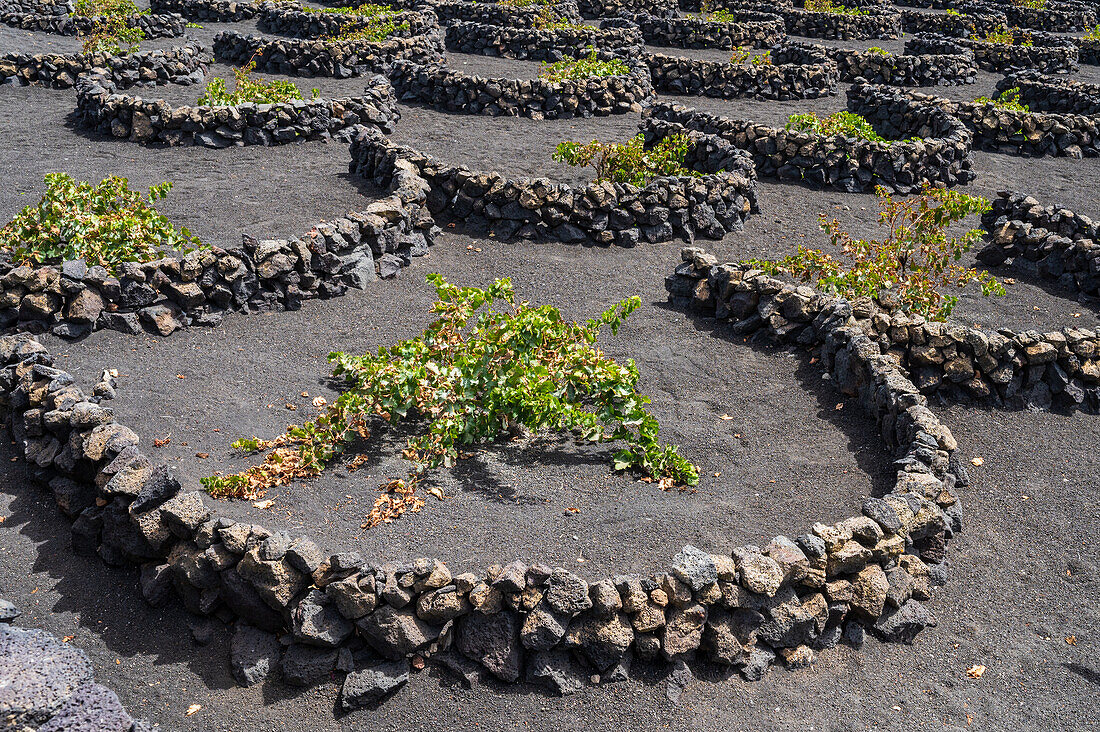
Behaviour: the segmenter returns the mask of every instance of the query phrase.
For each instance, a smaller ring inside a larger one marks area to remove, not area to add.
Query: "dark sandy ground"
[[[877,439],[858,411],[834,408],[841,400],[803,358],[721,338],[710,326],[664,307],[662,280],[678,259],[676,242],[624,250],[478,240],[447,231],[431,254],[393,281],[291,313],[228,317],[218,329],[180,332],[167,339],[99,333],[79,344],[48,343],[86,384],[104,367],[124,373],[115,409],[149,444],[155,436],[173,439],[154,454],[173,462],[189,484],[215,468],[233,466],[226,443],[242,434],[270,435],[311,412],[310,399],[332,393],[323,381],[329,349],[363,350],[418,332],[432,297],[422,275],[435,271],[471,284],[508,274],[521,295],[582,318],[624,296],[639,294],[644,304],[606,349],[617,358],[635,357],[666,437],[700,465],[704,478],[698,494],[667,493],[610,474],[604,452],[563,443],[493,446],[440,480],[452,498],[376,531],[358,531],[379,482],[400,472],[391,437],[367,467],[275,491],[272,510],[220,503],[224,513],[310,533],[328,548],[356,546],[370,556],[437,555],[463,570],[518,556],[546,557],[593,579],[617,570],[651,571],[687,541],[716,551],[849,515],[865,494],[881,486],[888,466]],[[27,613],[22,622],[67,636],[90,653],[100,680],[116,689],[130,712],[181,730],[643,729],[724,730],[1004,729],[1081,730],[1099,726],[1097,636],[1100,627],[1096,486],[1100,424],[1094,417],[941,406],[938,411],[960,442],[963,458],[983,457],[963,495],[967,528],[951,548],[952,578],[930,605],[941,621],[909,647],[868,643],[861,653],[844,648],[823,654],[811,671],[773,673],[755,685],[703,668],[675,707],[665,699],[659,671],[559,700],[533,688],[487,682],[467,691],[434,670],[419,674],[395,699],[378,709],[337,718],[332,686],[300,691],[276,683],[240,690],[229,677],[222,634],[206,649],[191,643],[182,610],[148,610],[137,595],[134,575],[70,554],[65,522],[42,494],[27,488],[18,462],[0,478],[0,588]],[[136,186],[176,181],[163,212],[217,244],[241,234],[288,236],[362,205],[374,195],[348,179],[346,146],[311,142],[268,149],[155,149],[85,135],[65,126],[73,93],[3,87],[0,215],[6,219],[37,196],[43,174],[60,168],[86,180],[120,172]],[[561,139],[626,138],[636,130],[636,116],[545,122],[452,115],[406,106],[395,138],[456,163],[578,183],[585,174],[547,161]],[[818,211],[852,220],[852,232],[874,232],[875,197],[761,182],[760,212],[739,232],[706,246],[724,259],[782,255],[799,243],[824,243],[815,226]],[[1013,187],[1096,217],[1100,209],[1091,180],[1100,180],[1098,160],[1037,159],[975,153],[975,194]],[[1098,310],[1008,267],[1016,281],[998,301],[964,293],[956,317],[991,328],[1096,326]],[[843,108],[843,95],[796,108],[741,100],[720,103],[724,114],[753,117]],[[979,681],[966,678],[965,669],[978,662],[989,669]],[[964,92],[990,93],[995,75]],[[14,37],[0,26],[0,51]],[[193,702],[204,705],[192,718],[182,714]]]

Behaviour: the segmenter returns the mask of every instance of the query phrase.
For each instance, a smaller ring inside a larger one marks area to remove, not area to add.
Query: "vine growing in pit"
[[[667,489],[698,484],[698,470],[671,446],[658,443],[658,420],[645,409],[649,399],[637,391],[639,373],[633,361],[619,363],[603,354],[595,343],[605,327],[613,336],[641,301],[635,296],[582,323],[567,321],[555,307],[518,302],[509,279],[496,280],[488,288],[459,287],[434,274],[427,276],[439,298],[430,311],[437,317],[421,335],[358,357],[341,352],[330,353],[334,376],[344,378],[348,388],[319,416],[273,440],[244,439],[232,443],[239,450],[268,452],[263,462],[235,475],[207,477],[200,482],[215,497],[256,498],[271,487],[320,473],[355,440],[370,437],[372,421],[415,422],[419,433],[407,441],[403,454],[411,466],[406,478],[385,484],[363,526],[368,528],[424,506],[424,498],[418,492],[432,469],[453,466],[468,447],[495,441],[519,426],[532,431],[573,432],[592,442],[618,441],[625,444],[611,455],[614,470],[631,470]],[[443,499],[442,489],[428,484],[426,491]]]

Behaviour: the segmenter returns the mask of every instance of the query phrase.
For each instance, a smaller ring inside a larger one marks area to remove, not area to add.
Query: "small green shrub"
[[[532,24],[536,30],[544,30],[548,31],[559,30],[570,30],[583,29],[588,27],[583,23],[560,16],[549,4],[544,4],[540,6]]]
[[[955,16],[961,16],[961,13],[954,9],[948,8],[944,10],[945,14]]]
[[[884,57],[890,56],[892,54],[888,51],[880,47],[874,47],[874,46],[867,49],[867,52],[876,55]]]
[[[1047,8],[1047,0],[1011,0],[1011,4],[1016,7],[1037,10],[1042,10]]]
[[[577,59],[567,59],[556,62],[544,62],[540,63],[539,77],[550,82],[557,82],[623,75],[630,72],[629,66],[620,59],[614,58],[610,60],[604,61],[598,59],[596,49],[590,47],[588,54]]]
[[[985,96],[978,97],[974,101],[978,104],[991,104],[997,107],[1012,111],[1023,112],[1031,112],[1028,106],[1020,102],[1021,91],[1018,86],[1002,91],[995,99]]]
[[[264,462],[236,475],[207,477],[200,482],[212,496],[254,498],[273,486],[320,473],[350,442],[370,436],[371,421],[416,421],[422,428],[407,443],[403,455],[411,464],[407,479],[385,485],[363,527],[372,527],[424,506],[424,499],[415,492],[431,469],[454,466],[467,448],[501,439],[519,426],[532,431],[573,432],[592,442],[622,441],[626,445],[612,454],[614,470],[633,470],[666,488],[698,484],[698,470],[672,447],[658,443],[658,422],[644,407],[650,400],[638,392],[639,373],[633,361],[622,364],[604,355],[595,344],[605,326],[613,335],[640,303],[638,296],[625,300],[585,323],[568,322],[555,307],[518,302],[509,279],[498,280],[485,289],[455,286],[436,273],[428,276],[438,298],[431,311],[437,318],[421,335],[358,357],[340,352],[330,353],[334,376],[345,379],[348,387],[319,417],[270,441],[249,439],[233,442],[236,449],[270,451]],[[429,486],[428,491],[443,499],[442,490]]]
[[[558,145],[552,159],[572,166],[593,167],[596,181],[610,181],[644,187],[655,177],[666,176],[698,176],[702,174],[684,166],[684,161],[691,146],[690,140],[685,135],[671,135],[662,139],[656,146],[647,150],[644,146],[644,135],[640,133],[625,144],[605,143],[595,140],[589,143],[563,142]]]
[[[105,15],[96,17],[90,33],[83,36],[82,43],[82,50],[84,54],[105,53],[111,55],[118,55],[136,53],[139,49],[141,41],[145,39],[145,33],[141,28],[130,26],[127,15]]]
[[[553,0],[498,0],[497,4],[504,7],[519,8],[526,8],[538,5],[547,5],[552,4]]]
[[[804,7],[805,10],[811,12],[820,12],[843,15],[857,16],[870,14],[867,9],[858,7],[850,7],[835,3],[830,0],[806,0]]]
[[[985,32],[987,33],[983,36],[974,34],[970,35],[970,40],[980,42],[1003,45],[1015,45],[1023,47],[1029,47],[1033,45],[1033,41],[1029,33],[1016,29],[1010,29],[1004,26]],[[1020,31],[1020,35],[1015,34]]]
[[[754,66],[772,65],[773,63],[770,50],[763,53],[754,55],[750,49],[742,48],[737,48],[733,50],[729,63],[737,65],[744,64],[750,64]]]
[[[175,229],[168,219],[156,211],[152,203],[166,196],[171,187],[169,182],[151,186],[147,198],[139,191],[131,191],[126,178],[111,176],[96,184],[77,181],[65,173],[52,173],[45,176],[46,191],[36,206],[27,206],[0,231],[0,250],[8,252],[16,263],[34,265],[59,263],[66,260],[83,259],[90,265],[101,265],[111,270],[124,261],[144,262],[160,258],[164,251],[187,251],[204,245],[185,228]]]
[[[735,13],[725,9],[717,9],[706,12],[702,17],[705,21],[713,23],[732,23],[741,22]]]
[[[879,135],[868,121],[860,115],[844,111],[840,111],[823,118],[818,117],[814,112],[791,115],[785,125],[785,129],[789,131],[805,132],[826,137],[840,135],[845,137],[876,142],[888,143],[892,142]]]
[[[263,81],[252,78],[252,73],[257,65],[254,57],[245,66],[234,70],[234,89],[231,93],[227,88],[225,79],[217,77],[209,81],[197,102],[199,106],[235,106],[243,103],[274,104],[303,99],[301,92],[293,82],[282,80]],[[313,89],[313,98],[317,98],[319,92]]]
[[[1084,36],[1084,39],[1089,40],[1100,40],[1100,25],[1097,25],[1087,30]]]
[[[981,229],[971,230],[958,237],[948,238],[947,230],[967,216],[988,211],[991,205],[985,199],[930,186],[926,182],[920,195],[896,201],[887,189],[879,186],[880,221],[889,231],[882,241],[857,239],[843,231],[838,220],[820,216],[821,229],[830,235],[831,244],[841,254],[839,259],[823,251],[800,246],[795,254],[778,261],[751,261],[752,265],[771,273],[788,273],[805,281],[814,281],[823,291],[849,298],[868,296],[881,300],[893,299],[905,310],[935,320],[946,320],[959,299],[940,290],[952,284],[960,288],[978,281],[984,295],[1004,295],[1004,287],[987,273],[962,267],[956,263],[982,235]]]

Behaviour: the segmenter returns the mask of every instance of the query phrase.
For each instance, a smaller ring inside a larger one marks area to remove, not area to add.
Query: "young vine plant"
[[[318,474],[355,441],[369,437],[374,422],[414,422],[418,433],[407,441],[403,455],[411,464],[406,478],[385,484],[363,526],[369,528],[424,506],[419,489],[443,499],[443,490],[426,481],[433,469],[453,466],[469,446],[490,443],[520,426],[531,431],[572,432],[591,442],[621,442],[611,457],[614,470],[631,470],[667,489],[698,484],[698,470],[672,446],[658,442],[658,420],[644,408],[650,399],[638,392],[639,373],[632,359],[622,364],[604,355],[596,344],[605,327],[613,336],[641,301],[635,296],[582,323],[566,320],[556,307],[518,302],[511,281],[500,278],[484,289],[453,285],[436,273],[427,277],[438,297],[431,309],[435,319],[421,335],[365,355],[330,354],[334,376],[344,379],[348,388],[316,418],[272,440],[244,439],[232,443],[238,450],[268,452],[263,462],[235,475],[202,478],[203,487],[214,497],[258,498],[269,488]]]

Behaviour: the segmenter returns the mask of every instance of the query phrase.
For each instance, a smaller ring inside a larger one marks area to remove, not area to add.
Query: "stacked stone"
[[[997,2],[996,6],[1006,14],[1010,26],[1054,33],[1067,33],[1083,31],[1097,25],[1097,11],[1095,6],[1087,8],[1081,6],[1075,7],[1067,4],[1050,2],[1042,9],[1018,7],[1011,4]]]
[[[1078,68],[1078,49],[1073,40],[1032,31],[1027,34],[1035,45],[1027,46],[991,43],[963,38],[949,38],[935,34],[931,34],[913,37],[906,40],[905,53],[920,55],[929,54],[959,54],[971,52],[980,68],[989,71],[1004,73],[1034,69],[1047,73],[1064,73],[1075,72]]]
[[[1100,39],[1075,39],[1079,50],[1079,59],[1080,63],[1091,65],[1100,65]]]
[[[55,266],[17,266],[0,260],[0,325],[30,332],[50,331],[60,337],[77,338],[102,328],[137,334],[144,328],[164,336],[189,325],[217,326],[227,311],[298,310],[303,300],[336,297],[380,278],[392,278],[415,257],[426,254],[437,230],[426,210],[426,187],[411,172],[398,170],[390,179],[390,194],[359,211],[326,223],[320,223],[299,240],[258,240],[245,236],[239,246],[225,248],[213,247],[146,263],[125,263],[113,274],[99,266],[88,267],[83,261],[71,261]],[[382,134],[363,127],[363,133]]]
[[[259,13],[261,4],[247,0],[236,1],[232,0],[150,0],[150,7],[153,13],[173,13],[178,14],[189,20],[199,22],[238,22],[255,18]]]
[[[92,31],[101,18],[52,14],[8,12],[0,12],[0,23],[24,30],[44,32],[68,36],[84,35]],[[148,39],[180,37],[185,34],[185,21],[181,16],[170,14],[158,14],[154,15],[134,15],[127,18],[127,26],[140,28]]]
[[[497,172],[474,172],[462,166],[449,166],[407,147],[394,144],[382,137],[366,135],[354,139],[351,148],[353,174],[380,185],[388,185],[397,164],[411,165],[429,189],[428,206],[433,215],[461,223],[487,224],[493,235],[502,239],[517,237],[575,243],[634,246],[641,241],[658,242],[682,237],[690,241],[695,237],[720,238],[730,231],[739,230],[750,213],[756,210],[755,182],[750,158],[718,138],[650,120],[642,123],[648,146],[670,134],[685,133],[693,143],[684,164],[703,175],[658,177],[643,188],[604,181],[578,189],[543,178],[512,180]]]
[[[7,13],[67,16],[73,12],[74,8],[70,0],[3,0],[0,4],[0,13]]]
[[[169,83],[185,85],[201,83],[205,76],[209,54],[205,48],[196,43],[189,43],[176,49],[146,51],[133,54],[114,56],[105,53],[45,54],[6,54],[0,58],[0,84],[41,85],[59,89],[71,88],[75,83],[78,76],[87,71],[107,75],[121,87],[160,85]]]
[[[428,5],[442,22],[464,21],[511,27],[530,28],[534,26],[535,21],[541,10],[541,6],[537,5],[522,7],[515,7],[489,3],[467,2],[463,0],[429,0]],[[576,0],[559,0],[549,6],[549,10],[555,17],[579,22],[582,18]]]
[[[214,56],[221,62],[242,65],[254,59],[260,72],[308,77],[326,76],[340,78],[348,78],[387,71],[396,59],[406,59],[419,63],[442,62],[444,49],[442,34],[436,31],[420,36],[405,38],[398,37],[379,42],[357,40],[335,41],[271,38],[241,34],[234,31],[223,31],[216,35],[214,41]]]
[[[750,63],[722,63],[648,53],[644,58],[649,67],[654,86],[659,92],[730,99],[747,97],[773,100],[810,99],[836,94],[839,81],[837,65],[822,54],[813,60],[805,58],[789,61],[772,58],[773,64],[754,65]]]
[[[997,83],[998,93],[1013,88],[1019,89],[1021,103],[1026,105],[1033,111],[1045,111],[1070,114],[1100,116],[1100,84],[1090,84],[1062,77],[1048,76],[1036,71],[1027,71],[1007,76]]]
[[[197,145],[216,148],[251,145],[267,146],[327,138],[361,125],[371,125],[391,133],[399,114],[391,85],[382,75],[370,79],[362,95],[329,100],[323,99],[293,100],[281,103],[246,103],[230,106],[173,106],[165,101],[118,93],[116,84],[104,75],[92,73],[81,76],[77,83],[77,114],[82,125],[97,132],[146,144],[177,146]]]
[[[615,17],[624,15],[630,17],[642,14],[662,18],[671,18],[678,14],[677,3],[673,0],[578,0],[578,4],[581,15],[588,19],[597,19]]]
[[[338,36],[345,31],[355,31],[367,25],[372,19],[353,13],[305,12],[300,5],[275,2],[265,2],[260,5],[258,16],[260,29],[273,34],[296,38],[313,39]],[[399,25],[408,24],[408,29],[396,29],[391,37],[406,37],[421,36],[439,29],[437,17],[430,11],[424,12],[405,10],[388,15],[388,19]]]
[[[748,46],[758,48],[766,48],[784,39],[785,35],[783,19],[775,14],[744,10],[730,11],[736,16],[735,20],[727,22],[709,21],[699,17],[680,17],[664,18],[644,14],[638,15],[629,14],[625,19],[636,25],[647,43],[652,45],[683,48],[716,48],[725,49]]]
[[[978,254],[979,260],[993,267],[1020,257],[1036,263],[1039,274],[1045,278],[1056,280],[1067,289],[1092,297],[1100,296],[1100,227],[1088,217],[1077,214],[1061,206],[1042,206],[1034,197],[1003,190],[993,202],[992,209],[982,215],[982,223],[988,235],[989,245]],[[1099,354],[1095,352],[1079,357],[1081,374],[1095,383],[1098,372],[1095,362],[1088,359],[1088,355],[1094,360]]]
[[[972,132],[975,148],[1028,157],[1050,156],[1079,158],[1100,156],[1100,115],[1063,114],[1040,112],[1024,112],[1002,107],[990,102],[983,103],[959,101],[912,92],[897,92],[922,105],[934,105],[961,121]]]
[[[47,487],[72,521],[73,549],[80,554],[97,554],[110,565],[140,564],[142,594],[151,605],[162,606],[175,594],[189,612],[237,623],[230,645],[231,667],[240,684],[256,684],[278,669],[285,683],[307,686],[346,672],[340,703],[349,710],[378,700],[406,683],[414,655],[456,670],[471,681],[479,667],[506,683],[525,678],[570,694],[596,678],[608,682],[625,678],[631,659],[673,661],[697,656],[739,670],[747,679],[759,679],[778,658],[793,669],[810,664],[817,651],[835,646],[843,635],[858,645],[865,627],[886,640],[907,642],[936,619],[922,604],[940,578],[945,545],[962,523],[955,488],[965,474],[953,459],[954,441],[888,359],[868,352],[875,344],[844,323],[842,307],[803,326],[829,333],[823,351],[842,389],[857,394],[879,419],[887,443],[898,448],[898,480],[891,495],[866,500],[862,514],[831,525],[817,524],[798,538],[777,537],[762,548],[748,545],[719,556],[686,545],[665,573],[615,576],[592,584],[565,569],[518,561],[455,575],[440,561],[428,558],[382,564],[368,563],[356,551],[326,555],[309,539],[212,516],[200,493],[184,492],[168,467],[154,465],[138,446],[140,438],[93,398],[86,397],[40,343],[25,334],[0,338],[0,404],[36,483]]]
[[[967,38],[976,33],[984,33],[1008,25],[1007,17],[1001,11],[991,8],[982,8],[980,12],[962,13],[957,15],[905,10],[901,10],[902,30],[907,34],[935,34],[955,38]]]
[[[592,26],[543,30],[458,21],[448,26],[445,32],[446,49],[456,52],[538,61],[558,61],[571,57],[577,57],[591,47],[606,51],[611,51],[637,47],[645,42],[636,27],[620,28],[599,28]]]
[[[883,136],[895,141],[875,142],[839,136],[827,137],[797,131],[772,128],[750,121],[730,119],[667,103],[656,104],[646,112],[656,118],[679,123],[688,128],[719,136],[735,146],[752,154],[758,177],[800,182],[815,188],[830,187],[852,192],[868,191],[879,185],[903,193],[917,192],[925,182],[950,186],[967,183],[973,176],[970,167],[971,135],[964,125],[936,107],[919,104],[864,85],[848,91],[848,109],[868,118]],[[913,134],[925,134],[926,138],[913,141],[900,139]]]
[[[544,79],[520,79],[486,78],[468,75],[440,64],[424,65],[399,60],[394,63],[389,76],[398,97],[402,102],[419,102],[445,111],[494,116],[524,116],[535,120],[599,116],[614,114],[640,113],[644,104],[655,98],[648,68],[642,61],[626,59],[630,71],[626,74],[551,82]]]
[[[37,730],[41,732],[77,732],[81,730],[93,730],[97,732],[152,732],[160,729],[144,720],[134,720],[126,711],[114,692],[94,681],[93,667],[84,651],[42,630],[21,628],[10,625],[21,613],[12,603],[0,599],[0,656],[3,660],[3,713],[6,727],[16,730]]]
[[[1048,333],[1002,329],[992,332],[925,320],[866,297],[850,302],[820,295],[810,288],[787,284],[741,265],[723,265],[700,280],[700,269],[684,263],[668,284],[673,300],[725,320],[738,321],[730,331],[741,338],[761,329],[782,342],[813,348],[830,340],[812,324],[835,317],[830,313],[842,302],[846,311],[842,321],[865,342],[860,348],[865,357],[888,362],[913,396],[929,395],[957,401],[986,403],[1009,408],[1098,410],[1100,398],[1100,337],[1095,330],[1070,328]],[[849,363],[835,381],[841,390],[851,395],[852,370]],[[829,369],[828,353],[821,358]],[[883,432],[889,446],[891,437]]]
[[[794,8],[790,9],[768,8],[768,12],[778,12],[785,20],[785,29],[788,34],[814,38],[842,40],[895,39],[901,35],[901,15],[894,7],[883,7],[871,5],[865,8],[867,14],[857,15],[810,11]]]
[[[772,50],[772,61],[779,64],[803,64],[823,56],[837,67],[840,81],[848,82],[886,84],[901,86],[943,86],[975,83],[978,69],[971,53],[951,55],[885,55],[869,51],[829,48],[819,44],[797,43],[784,43]]]

